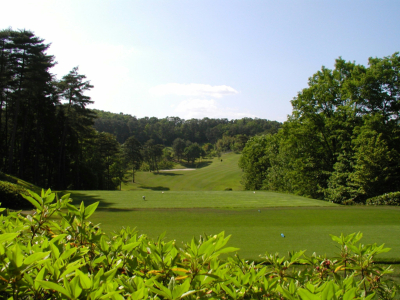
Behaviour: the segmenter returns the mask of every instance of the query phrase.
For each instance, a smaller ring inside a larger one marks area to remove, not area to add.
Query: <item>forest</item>
[[[250,139],[245,147],[239,165],[244,170],[243,183],[247,189],[262,189],[293,193],[318,199],[323,199],[338,203],[359,203],[387,193],[399,191],[400,167],[400,126],[399,122],[400,96],[400,59],[399,52],[383,58],[370,58],[368,67],[341,59],[337,59],[333,70],[324,67],[309,78],[308,87],[303,89],[292,101],[293,112],[277,134],[257,136]]]
[[[177,117],[168,117],[161,119],[153,117],[138,118],[122,112],[118,114],[91,109],[87,107],[95,102],[85,94],[95,87],[76,67],[60,79],[51,73],[52,67],[56,64],[55,57],[46,53],[50,46],[30,31],[5,29],[0,32],[0,172],[11,174],[40,186],[56,189],[117,189],[128,169],[134,172],[138,169],[153,170],[171,166],[172,161],[184,158],[191,163],[204,155],[217,155],[223,151],[241,151],[249,137],[259,134],[276,134],[282,123],[261,119],[244,118],[240,120],[214,119],[209,118],[184,120]]]

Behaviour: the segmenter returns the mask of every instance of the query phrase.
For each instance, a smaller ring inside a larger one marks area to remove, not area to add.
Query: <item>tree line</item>
[[[100,132],[107,132],[115,135],[119,143],[123,143],[131,136],[135,136],[138,141],[143,144],[152,138],[158,144],[162,144],[166,146],[171,146],[176,138],[179,138],[200,144],[209,143],[214,144],[225,136],[232,136],[241,135],[252,136],[259,134],[276,133],[280,127],[281,123],[264,119],[254,118],[245,118],[233,120],[229,120],[225,118],[219,119],[206,118],[185,120],[178,117],[168,117],[160,119],[155,117],[148,117],[140,118],[127,114],[122,113],[118,114],[99,110],[94,110],[97,115],[94,125],[95,129]]]
[[[266,189],[293,193],[340,203],[364,202],[366,199],[391,192],[399,191],[400,167],[400,126],[399,122],[400,96],[400,58],[398,52],[383,58],[370,58],[368,67],[346,61],[341,58],[337,59],[333,70],[324,67],[308,79],[308,87],[302,90],[292,101],[293,111],[277,134],[252,137],[246,145],[239,163],[244,172],[243,183],[247,189]]]
[[[52,67],[56,64],[55,57],[46,53],[50,45],[29,30],[18,30],[6,29],[0,31],[0,172],[11,174],[40,186],[56,189],[115,189],[120,185],[127,168],[153,170],[170,166],[173,154],[179,161],[182,157],[192,163],[201,156],[214,155],[221,151],[242,149],[249,136],[259,133],[277,132],[280,122],[246,118],[240,120],[214,119],[209,118],[184,120],[177,117],[157,118],[137,118],[130,115],[105,112],[88,108],[93,102],[85,93],[94,87],[76,67],[59,80],[51,72]],[[176,139],[183,139],[185,146],[182,153],[166,149],[166,145],[172,147]]]
[[[110,189],[115,187],[115,173],[121,178],[121,161],[115,158],[121,147],[112,134],[100,133],[93,128],[96,113],[86,107],[94,102],[85,93],[94,87],[79,71],[77,66],[59,80],[51,72],[51,68],[56,64],[55,57],[46,53],[50,45],[30,31],[6,29],[0,31],[0,171],[14,175],[38,185],[60,189]]]

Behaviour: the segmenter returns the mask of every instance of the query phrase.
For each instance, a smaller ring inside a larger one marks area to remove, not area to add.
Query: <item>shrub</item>
[[[0,181],[5,181],[10,182],[16,184],[18,183],[18,180],[14,178],[13,177],[6,174],[2,172],[0,172]]]
[[[0,201],[2,206],[8,208],[17,210],[22,209],[33,208],[33,206],[22,197],[20,194],[29,195],[27,190],[21,186],[5,181],[0,181]]]
[[[178,247],[174,241],[164,241],[164,234],[155,241],[126,227],[110,237],[103,233],[100,227],[87,220],[95,211],[99,202],[86,206],[82,203],[78,208],[70,204],[69,194],[55,201],[55,194],[49,190],[38,195],[30,192],[31,196],[24,196],[36,209],[36,213],[24,217],[15,212],[0,216],[0,299],[88,299],[95,300],[106,299],[125,300],[155,299],[185,300],[212,299],[398,299],[398,286],[385,276],[393,271],[390,267],[383,268],[374,264],[375,255],[391,250],[383,246],[358,244],[362,233],[337,236],[331,235],[332,240],[339,244],[340,253],[334,261],[318,255],[305,256],[305,251],[289,252],[288,259],[277,254],[266,253],[259,264],[241,259],[236,255],[221,260],[220,255],[235,252],[240,249],[225,246],[231,237],[222,232],[216,235],[204,235]],[[298,272],[296,264],[306,265],[304,271]]]
[[[367,199],[366,204],[369,205],[385,205],[400,206],[400,191],[396,192],[387,193],[382,195]]]

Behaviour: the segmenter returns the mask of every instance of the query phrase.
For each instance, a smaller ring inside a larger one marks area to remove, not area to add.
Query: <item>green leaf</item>
[[[84,219],[86,219],[90,217],[95,211],[97,208],[99,204],[99,202],[95,202],[97,203],[94,203],[86,207],[84,211]]]
[[[100,246],[102,251],[107,252],[109,251],[109,246],[104,235],[103,235],[100,240]]]
[[[60,255],[59,259],[61,260],[65,260],[75,253],[77,250],[78,249],[74,247],[72,248],[71,248],[65,251]]]
[[[330,235],[332,240],[340,244],[342,244],[342,240],[338,237],[331,234]]]
[[[116,274],[117,270],[118,269],[113,269],[109,271],[104,273],[104,275],[100,278],[105,282],[111,282],[114,278]]]
[[[297,293],[300,295],[301,299],[306,300],[320,300],[321,298],[317,295],[312,293],[305,289],[299,288],[301,289],[298,289]]]
[[[239,251],[241,249],[239,248],[231,247],[227,247],[215,252],[215,254],[219,254],[217,255],[221,254],[226,253]]]
[[[366,299],[363,300],[369,300],[374,298],[375,297],[375,293],[373,293],[371,294],[364,298]]]
[[[37,194],[32,191],[28,190],[29,194],[34,198],[35,198],[40,205],[41,206],[43,206],[43,201],[41,197]],[[43,188],[42,191],[43,193]]]
[[[346,291],[346,292],[343,296],[343,300],[350,300],[355,298],[356,296],[356,294],[357,288],[355,287],[351,288],[350,290]]]
[[[38,252],[31,255],[30,255],[24,259],[24,263],[25,265],[29,265],[37,261],[42,259],[50,254],[50,251],[46,252]]]
[[[57,259],[59,258],[60,254],[60,252],[57,246],[51,243],[49,244],[52,254],[53,252],[53,256]]]
[[[77,269],[75,272],[79,277],[80,283],[82,288],[85,289],[90,289],[92,286],[92,281],[89,277],[88,275]]]
[[[322,290],[321,298],[324,299],[333,299],[334,297],[335,292],[333,282],[331,281],[329,281],[326,285],[323,291]]]
[[[70,282],[69,284],[73,295],[77,300],[79,296],[81,294],[83,289],[82,288],[80,285],[80,280],[79,276],[75,276]]]
[[[35,281],[34,286],[36,290],[38,290],[40,286],[39,287],[39,282],[37,281],[42,281],[47,274],[47,271],[46,267],[43,267],[37,275]]]
[[[0,235],[0,242],[10,241],[16,238],[19,234],[20,233],[5,233]]]
[[[68,209],[69,213],[70,212],[76,213],[80,211],[75,207],[75,206],[68,203],[66,205]]]
[[[154,293],[160,295],[165,298],[168,299],[172,299],[172,295],[170,295],[170,291],[167,289],[166,289],[168,292],[155,288],[152,286],[148,286],[149,289]]]
[[[36,200],[29,196],[27,196],[23,194],[20,195],[27,200],[33,205],[36,207],[39,212],[43,211],[42,210],[42,207],[41,206]]]
[[[85,264],[79,264],[79,261],[76,261],[72,263],[68,265],[68,266],[65,270],[60,276],[60,278],[62,278],[69,274],[70,274],[84,265]]]
[[[99,298],[100,300],[113,298],[113,296],[121,293],[121,291],[115,291],[108,293]]]
[[[41,287],[45,289],[58,291],[58,292],[63,294],[69,298],[73,298],[70,296],[72,296],[65,288],[53,282],[40,280],[36,280],[36,281]]]
[[[54,244],[56,242],[62,239],[68,235],[66,234],[61,234],[59,235],[58,235],[51,240],[50,243]]]
[[[51,194],[46,197],[45,196],[44,203],[44,204],[48,204],[52,202],[53,202],[53,201],[55,198],[55,194],[53,193]]]
[[[123,250],[129,252],[130,252],[136,247],[142,243],[140,242],[133,242],[135,243],[131,243],[123,246],[122,249]]]
[[[10,261],[15,264],[16,267],[19,268],[22,266],[24,257],[20,248],[17,243],[13,247],[6,251],[6,254]]]

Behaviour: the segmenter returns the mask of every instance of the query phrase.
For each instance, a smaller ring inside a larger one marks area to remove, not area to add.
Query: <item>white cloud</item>
[[[203,84],[195,84],[193,83],[189,84],[170,83],[166,84],[160,85],[154,87],[149,90],[150,93],[156,96],[172,95],[187,96],[196,96],[194,97],[203,96],[207,96],[211,97],[220,98],[224,96],[238,94],[238,91],[231,87],[226,85],[214,86]]]
[[[222,107],[213,99],[209,100],[203,99],[193,99],[189,100],[185,100],[179,103],[175,108],[174,112],[182,118],[185,119],[198,118],[200,119],[205,117],[214,118],[240,119],[244,117],[249,117],[253,118],[258,117],[250,113],[238,112],[237,109]]]

